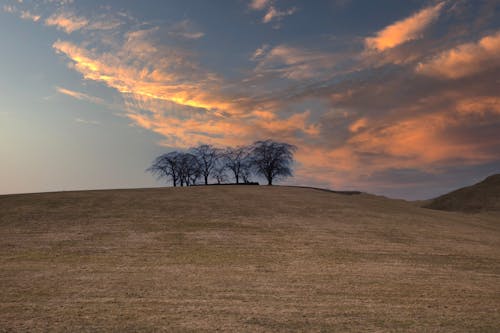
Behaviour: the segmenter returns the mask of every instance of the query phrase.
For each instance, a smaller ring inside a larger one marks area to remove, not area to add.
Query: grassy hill
[[[496,174],[488,177],[481,182],[471,186],[462,188],[439,197],[431,201],[426,207],[433,209],[449,211],[459,211],[473,213],[483,211],[500,211],[500,174]]]
[[[113,331],[117,332],[198,331],[267,331],[358,332],[362,331],[441,332],[473,331],[497,332],[500,325],[500,215],[494,213],[469,215],[418,208],[412,203],[364,194],[346,195],[306,188],[253,186],[208,187],[72,192],[0,196],[0,331]]]

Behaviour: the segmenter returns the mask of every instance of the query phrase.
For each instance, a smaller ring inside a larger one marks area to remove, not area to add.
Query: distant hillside
[[[500,211],[500,174],[496,174],[488,177],[481,182],[471,186],[462,188],[441,196],[431,201],[431,203],[423,207],[440,210],[468,212],[495,211]]]

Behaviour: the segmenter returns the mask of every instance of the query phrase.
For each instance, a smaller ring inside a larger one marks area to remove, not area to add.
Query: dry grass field
[[[426,207],[434,209],[450,211],[459,211],[471,213],[475,213],[483,211],[495,211],[500,212],[500,174],[496,174],[488,177],[479,183],[467,187],[461,188],[436,198],[426,205],[424,206]]]
[[[336,332],[500,332],[500,212],[469,214],[420,208],[413,203],[364,194],[348,196],[313,189],[289,187],[222,186],[206,187],[73,192],[0,196],[0,332],[47,331],[119,332],[206,331],[287,332],[291,331]]]

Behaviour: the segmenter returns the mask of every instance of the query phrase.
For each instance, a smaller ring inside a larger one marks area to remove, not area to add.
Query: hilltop
[[[438,210],[453,211],[459,211],[472,213],[484,211],[500,211],[500,174],[496,174],[488,177],[482,181],[474,185],[462,188],[441,196],[433,200],[427,205],[425,207]]]
[[[499,305],[500,281],[500,228],[497,215],[451,213],[417,207],[413,203],[365,194],[349,195],[307,188],[272,186],[213,186],[203,187],[69,192],[0,196],[0,331],[90,331],[94,332],[219,331],[285,332],[292,331],[393,331],[418,332],[495,331],[500,325]]]

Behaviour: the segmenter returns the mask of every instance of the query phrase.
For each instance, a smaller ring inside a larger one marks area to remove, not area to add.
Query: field
[[[286,332],[290,331],[339,332],[500,332],[500,213],[490,212],[471,214],[424,209],[414,203],[369,195],[344,195],[314,189],[274,186],[215,186],[207,187],[69,192],[0,196],[0,332],[73,331],[102,332],[212,331]]]

